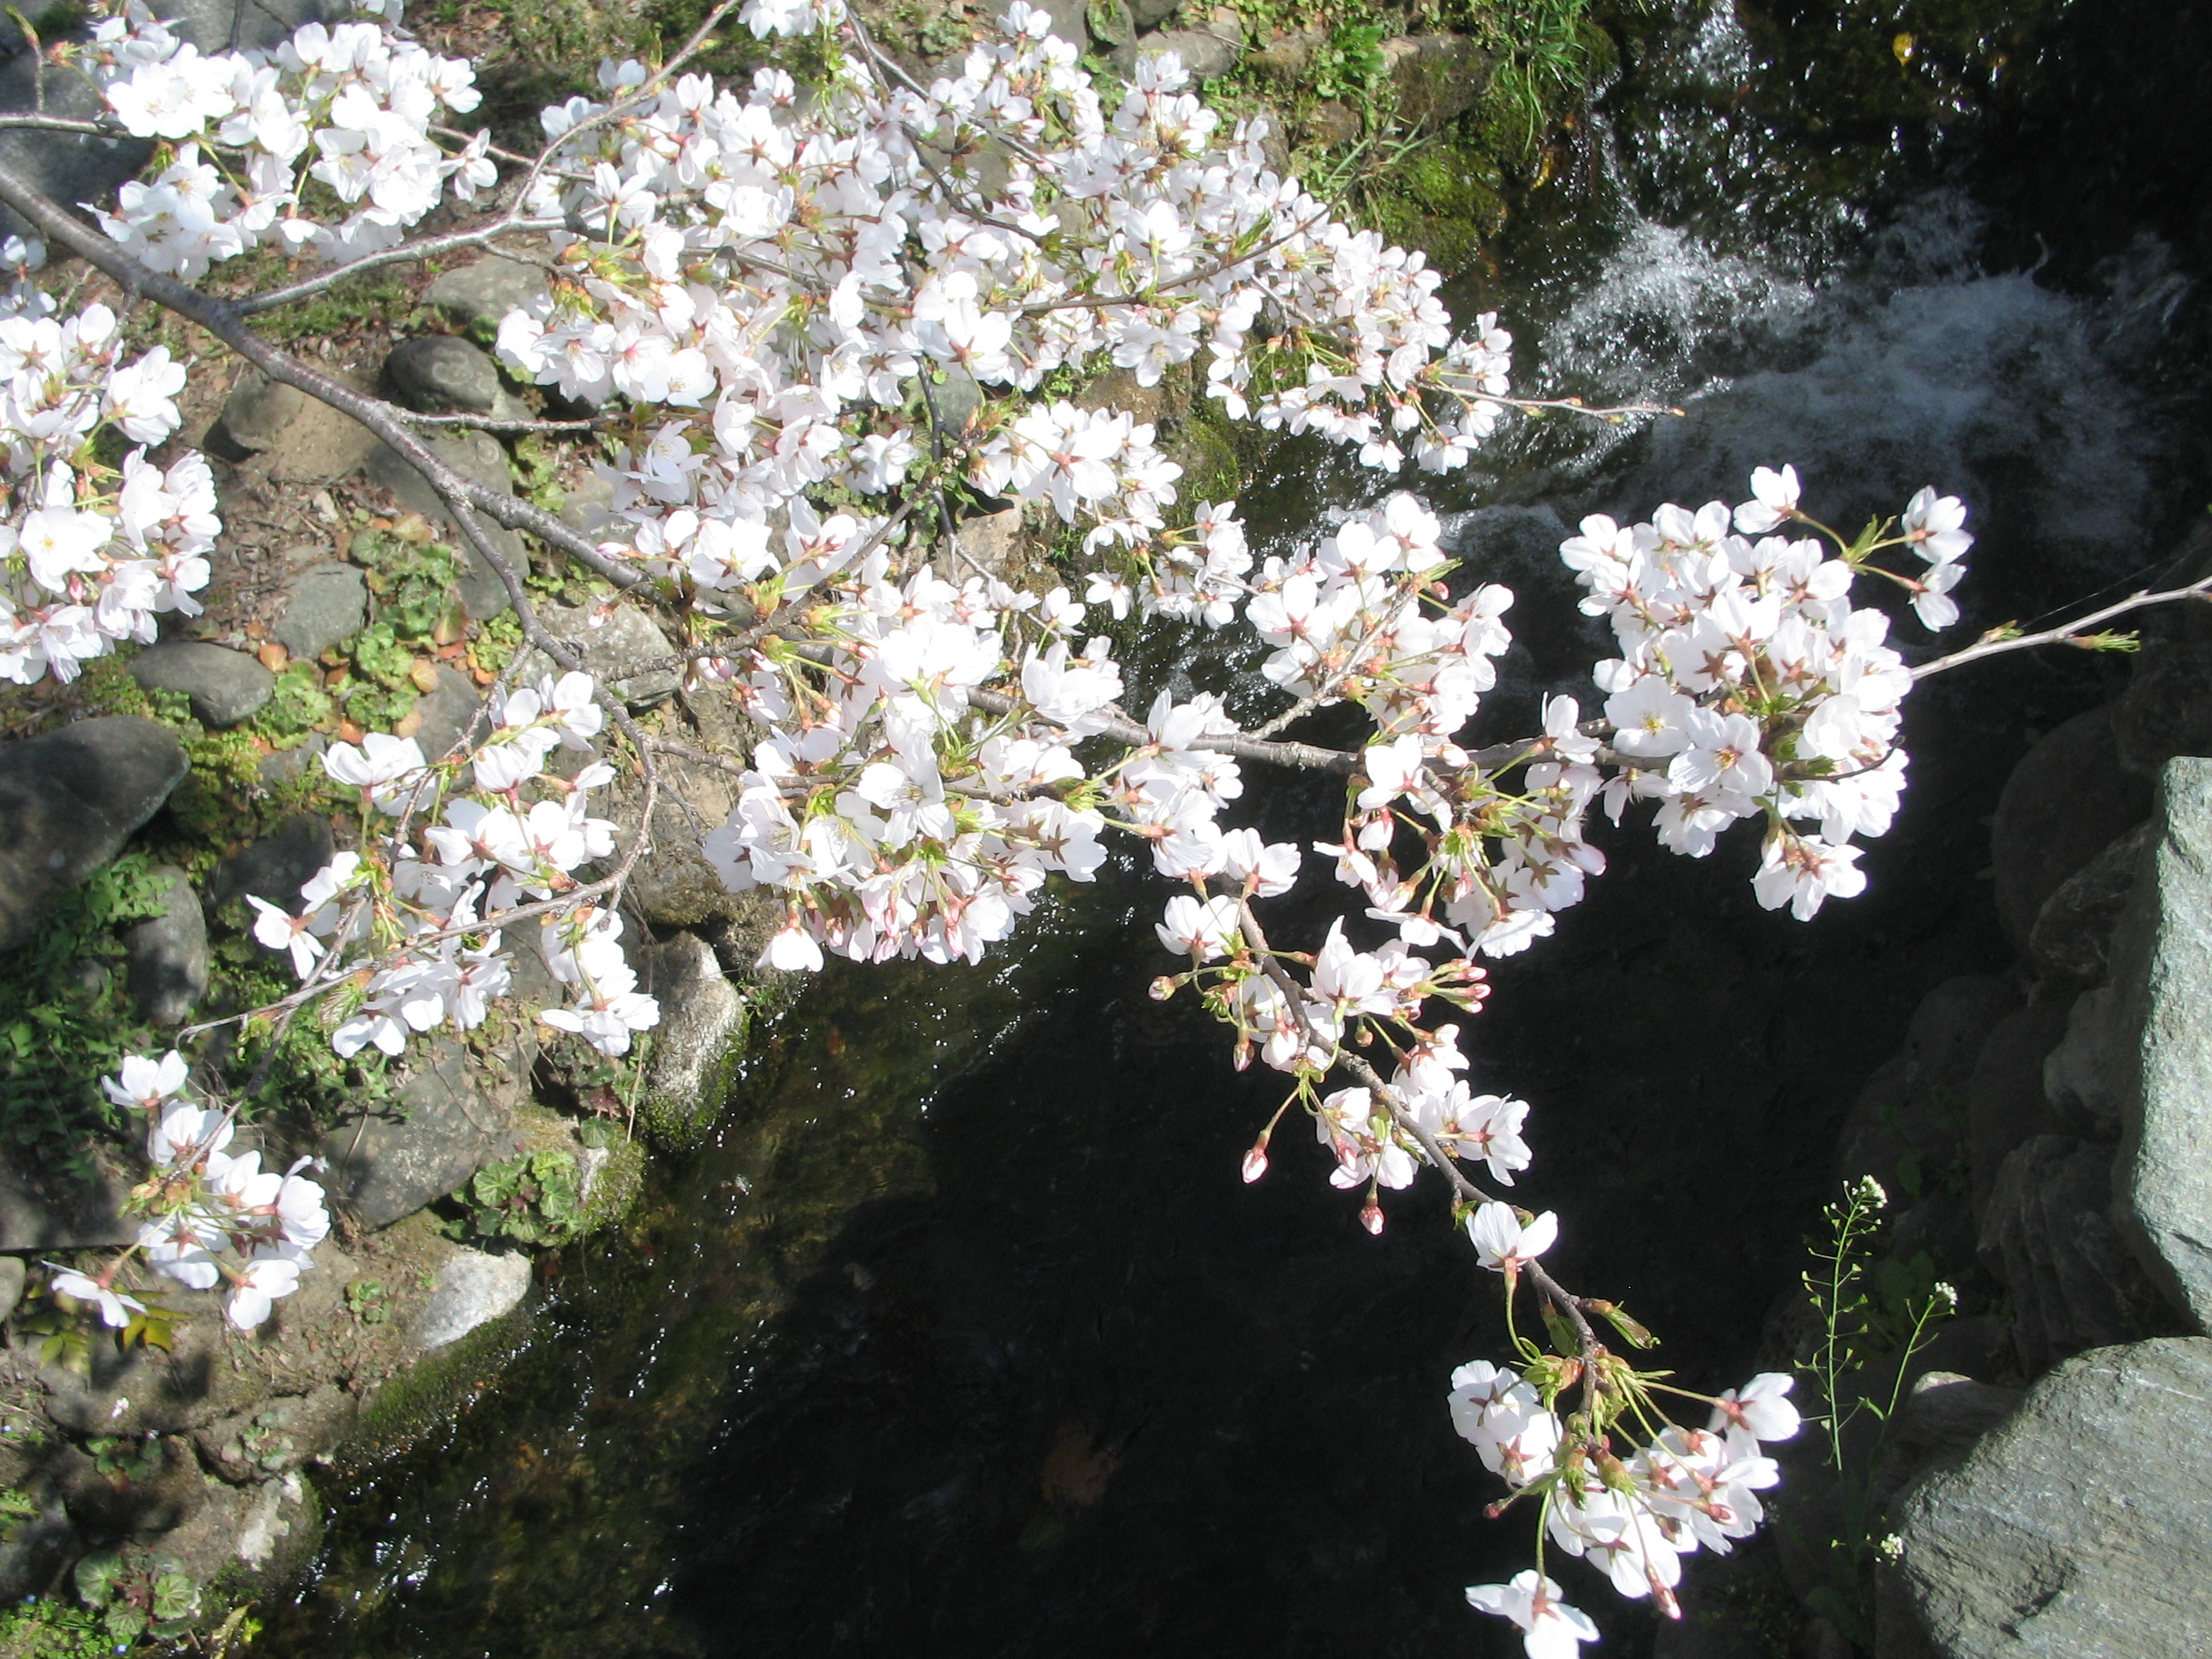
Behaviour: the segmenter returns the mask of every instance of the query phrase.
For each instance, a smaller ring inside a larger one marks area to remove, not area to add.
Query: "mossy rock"
[[[643,1189],[647,1156],[644,1146],[635,1140],[617,1140],[605,1149],[605,1160],[592,1176],[582,1208],[576,1235],[580,1238],[615,1225],[625,1218],[635,1204]]]
[[[401,1450],[457,1417],[471,1401],[489,1387],[526,1346],[530,1316],[519,1307],[447,1346],[418,1356],[385,1380],[362,1409],[358,1431],[341,1450],[341,1461],[352,1467],[362,1467]]]

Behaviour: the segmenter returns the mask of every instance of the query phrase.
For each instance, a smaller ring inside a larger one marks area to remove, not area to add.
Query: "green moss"
[[[586,1197],[575,1231],[579,1237],[617,1225],[629,1215],[643,1191],[647,1158],[645,1147],[635,1140],[614,1140],[606,1149],[607,1159],[599,1168]]]
[[[356,1433],[344,1448],[349,1459],[368,1462],[394,1453],[450,1421],[521,1352],[528,1340],[528,1316],[519,1308],[447,1346],[424,1354],[385,1380],[364,1407]]]

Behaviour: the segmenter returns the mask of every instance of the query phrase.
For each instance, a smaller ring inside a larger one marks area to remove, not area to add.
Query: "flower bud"
[[[1371,1195],[1360,1213],[1361,1223],[1370,1234],[1379,1236],[1385,1226],[1385,1217],[1377,1200]]]
[[[1263,1135],[1261,1140],[1254,1145],[1244,1156],[1242,1165],[1243,1180],[1248,1184],[1255,1182],[1265,1174],[1268,1167],[1268,1160],[1265,1149],[1266,1139]]]
[[[1161,975],[1152,981],[1148,989],[1151,999],[1158,1002],[1165,1002],[1174,995],[1179,986],[1179,981],[1175,976]]]

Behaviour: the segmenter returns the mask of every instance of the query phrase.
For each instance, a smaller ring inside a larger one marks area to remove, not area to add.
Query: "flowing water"
[[[1451,1366],[1501,1348],[1496,1306],[1425,1188],[1393,1198],[1385,1236],[1367,1237],[1317,1148],[1286,1131],[1266,1181],[1243,1187],[1237,1159],[1279,1098],[1272,1076],[1234,1073],[1218,1027],[1146,998],[1162,884],[1123,859],[1042,915],[984,969],[833,969],[772,1031],[708,1149],[657,1164],[642,1209],[621,1235],[571,1251],[542,1290],[526,1350],[448,1430],[337,1489],[318,1583],[272,1619],[271,1650],[327,1655],[1302,1655],[1518,1652],[1459,1592],[1525,1561],[1525,1526],[1481,1518],[1493,1489],[1442,1409]],[[1518,336],[1523,386],[1686,407],[1680,421],[1523,425],[1469,476],[1430,489],[1473,569],[1516,587],[1516,645],[1484,737],[1517,732],[1542,690],[1575,690],[1601,643],[1573,610],[1554,548],[1580,514],[1739,495],[1751,465],[1796,461],[1831,521],[1853,524],[1930,481],[1971,501],[1978,530],[1966,628],[2038,613],[2155,567],[2203,495],[2189,259],[2171,200],[2038,218],[1991,152],[2021,133],[2050,147],[2046,107],[1834,137],[1833,109],[1874,106],[1753,44],[1827,19],[1893,27],[1846,5],[1708,15],[1647,33],[1577,161],[1530,200],[1457,307],[1499,309]],[[1668,857],[1636,829],[1607,838],[1614,870],[1552,940],[1504,964],[1471,1040],[1479,1081],[1534,1102],[1529,1201],[1561,1212],[1563,1276],[1634,1309],[1692,1383],[1741,1381],[1825,1188],[1837,1122],[1929,985],[2004,962],[1984,880],[1985,821],[2005,771],[2038,732],[2110,692],[2118,667],[2075,656],[1934,681],[1913,702],[1911,788],[1898,829],[1867,857],[1873,890],[1802,927],[1750,903],[1748,842],[1695,863]],[[1296,541],[1377,489],[1339,456],[1285,444],[1244,497],[1260,548]],[[2106,107],[2066,77],[2106,44],[2054,4],[2036,63],[2092,124]],[[1237,666],[1206,641],[1148,641],[1139,679],[1227,689]],[[1328,831],[1328,790],[1255,781],[1273,836]],[[1625,1653],[1649,1644],[1649,1616],[1577,1581]],[[1336,901],[1312,868],[1283,926],[1310,935]],[[2062,239],[2058,270],[2031,274],[2038,234]]]

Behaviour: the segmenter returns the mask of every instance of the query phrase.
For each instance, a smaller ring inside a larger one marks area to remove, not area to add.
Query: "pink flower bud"
[[[1172,997],[1178,988],[1178,981],[1174,976],[1162,975],[1156,978],[1149,986],[1149,994],[1152,1000],[1164,1002]]]
[[[1377,1200],[1371,1196],[1360,1213],[1361,1223],[1371,1235],[1380,1236],[1385,1225],[1385,1217]]]
[[[1257,1182],[1266,1172],[1269,1163],[1265,1149],[1265,1137],[1249,1150],[1243,1161],[1242,1172],[1243,1181],[1248,1184]]]

